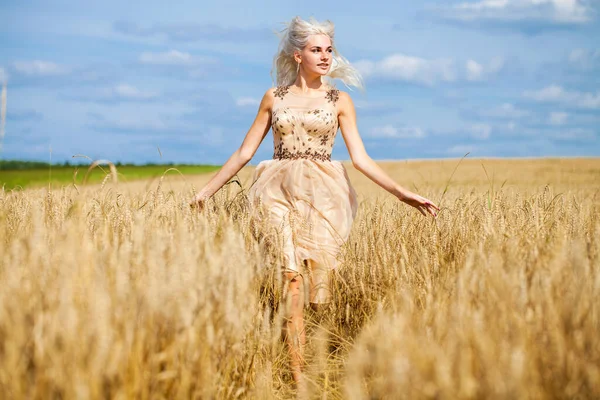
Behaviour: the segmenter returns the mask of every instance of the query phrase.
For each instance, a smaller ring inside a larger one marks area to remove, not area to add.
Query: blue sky
[[[470,151],[470,157],[600,156],[600,0],[357,1],[333,2],[314,1],[286,2],[242,0],[211,2],[185,0],[169,3],[145,0],[95,2],[34,0],[0,2],[0,80],[7,80],[8,95],[6,123],[0,158],[64,161],[79,153],[97,159],[137,163],[156,162],[223,163],[241,143],[256,114],[258,103],[265,90],[273,85],[270,72],[278,41],[274,32],[295,16],[331,19],[336,25],[335,43],[339,51],[363,73],[367,92],[349,91],[356,105],[359,130],[369,154],[375,159],[456,158]],[[272,157],[272,133],[268,134],[251,163]],[[332,155],[336,159],[350,159],[340,132]]]

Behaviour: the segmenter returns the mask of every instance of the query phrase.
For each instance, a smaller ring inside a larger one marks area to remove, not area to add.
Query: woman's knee
[[[301,274],[295,271],[286,271],[285,274],[286,292],[293,297],[302,297],[304,289],[303,284],[303,278]]]
[[[287,294],[285,295],[286,311],[285,319],[287,323],[291,323],[297,317],[302,317],[302,310],[304,306],[304,291],[302,275],[294,271],[286,271],[284,276],[287,287],[285,291]]]
[[[289,270],[284,272],[284,274],[288,282],[296,281],[301,279],[302,277],[300,273],[296,271]]]
[[[284,275],[285,277],[285,281],[290,289],[295,288],[293,289],[300,288],[303,282],[303,280],[302,276],[299,272],[293,271],[286,271]]]

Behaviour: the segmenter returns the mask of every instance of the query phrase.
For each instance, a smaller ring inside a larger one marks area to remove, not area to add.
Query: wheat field
[[[436,202],[442,209],[437,219],[427,218],[390,196],[347,163],[348,174],[359,195],[360,206],[350,238],[340,253],[341,266],[333,276],[333,301],[327,310],[317,313],[307,308],[306,399],[600,399],[600,159],[468,159],[379,163],[398,183]],[[198,213],[185,205],[211,176],[181,176],[171,170],[160,179],[123,184],[107,180],[100,185],[0,192],[0,397],[4,399],[275,399],[296,397],[281,332],[284,297],[277,248],[254,238],[243,196],[250,186],[253,167],[249,166],[212,198],[205,212]]]

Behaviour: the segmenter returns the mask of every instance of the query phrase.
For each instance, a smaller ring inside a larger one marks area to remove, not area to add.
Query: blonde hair
[[[331,67],[326,77],[330,78],[330,84],[334,77],[340,79],[347,87],[352,86],[364,90],[364,86],[361,75],[337,50],[334,44],[334,23],[328,20],[322,22],[316,21],[312,16],[309,21],[302,20],[300,17],[294,17],[281,32],[277,33],[280,38],[280,42],[278,50],[273,62],[273,67],[271,70],[271,76],[273,79],[273,70],[276,74],[276,79],[275,81],[277,86],[285,86],[293,84],[297,77],[297,63],[294,58],[294,51],[301,51],[307,44],[310,35],[321,34],[327,35],[331,40],[333,51]]]

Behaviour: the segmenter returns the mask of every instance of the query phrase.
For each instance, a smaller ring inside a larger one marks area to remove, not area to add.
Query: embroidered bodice
[[[338,124],[336,104],[339,97],[339,89],[331,88],[319,96],[312,96],[294,93],[290,90],[290,86],[278,86],[274,92],[275,97],[272,112],[271,124],[274,138],[274,159],[293,159],[306,158],[324,161],[330,161],[335,138],[338,128]]]

